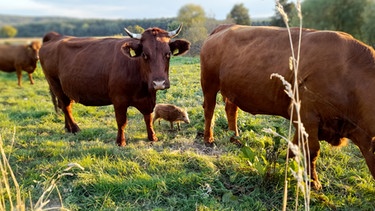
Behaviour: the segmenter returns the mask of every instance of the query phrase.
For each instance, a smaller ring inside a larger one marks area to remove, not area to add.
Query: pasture
[[[20,186],[23,201],[27,209],[31,209],[51,184],[57,185],[47,197],[51,201],[43,208],[62,207],[71,210],[280,210],[282,206],[285,166],[286,145],[284,141],[263,132],[263,128],[270,128],[287,137],[289,122],[282,118],[270,116],[254,116],[240,111],[238,124],[241,139],[254,154],[251,159],[239,148],[228,141],[232,134],[227,131],[224,107],[221,96],[218,96],[215,114],[215,148],[206,148],[203,143],[203,114],[199,59],[190,57],[174,57],[171,61],[170,73],[171,89],[157,92],[157,103],[169,103],[186,108],[189,114],[190,124],[181,123],[181,131],[171,131],[168,122],[162,120],[160,125],[155,121],[154,129],[160,141],[152,144],[147,140],[147,135],[142,115],[134,108],[128,109],[128,124],[126,129],[127,147],[121,148],[115,145],[117,129],[112,106],[98,107],[86,107],[76,103],[73,107],[73,113],[82,131],[75,135],[64,132],[64,116],[55,114],[49,94],[47,83],[39,65],[34,75],[35,84],[31,86],[23,72],[23,88],[18,87],[15,73],[0,72],[0,134],[6,154]],[[311,191],[310,210],[375,210],[375,183],[358,148],[352,143],[342,148],[334,148],[321,141],[321,153],[316,167],[323,186],[323,191]],[[288,210],[294,209],[297,195],[295,179],[289,174],[288,179]],[[299,192],[298,210],[303,210],[303,194]],[[66,170],[70,163],[76,163],[83,167]],[[2,196],[7,194],[2,191]]]

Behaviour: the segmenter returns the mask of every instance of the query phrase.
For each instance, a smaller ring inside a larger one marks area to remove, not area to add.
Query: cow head
[[[169,63],[171,56],[175,56],[183,54],[188,51],[190,47],[190,42],[183,40],[179,40],[171,41],[172,38],[178,35],[181,30],[182,26],[181,24],[176,30],[170,32],[157,28],[150,28],[146,30],[141,34],[132,33],[125,28],[126,33],[134,40],[125,43],[122,47],[122,52],[129,57],[136,58],[140,60],[142,78],[148,81],[149,89],[158,90],[167,89],[170,87],[169,76]]]
[[[27,47],[29,57],[36,61],[39,59],[39,50],[41,47],[41,43],[38,41],[34,41],[32,42],[28,45],[27,45],[26,49]]]

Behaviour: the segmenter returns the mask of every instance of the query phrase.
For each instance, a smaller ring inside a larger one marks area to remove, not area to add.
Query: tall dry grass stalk
[[[291,99],[292,106],[291,107],[291,113],[288,137],[283,137],[273,132],[274,134],[283,138],[288,144],[288,149],[286,165],[283,205],[283,210],[287,210],[287,192],[288,182],[287,178],[288,170],[291,170],[292,174],[298,182],[295,201],[295,209],[298,210],[299,189],[302,193],[304,198],[304,204],[305,210],[309,210],[310,204],[310,179],[308,170],[310,169],[310,157],[308,147],[308,135],[301,120],[300,112],[301,104],[299,96],[298,83],[298,75],[300,55],[302,32],[302,19],[301,4],[300,0],[297,0],[296,7],[299,19],[300,20],[299,33],[297,52],[294,51],[295,47],[293,44],[288,17],[279,1],[280,0],[276,0],[277,10],[281,15],[286,25],[289,36],[290,46],[292,54],[289,60],[289,69],[294,72],[294,80],[292,85],[279,74],[272,74],[271,77],[277,77],[282,81],[285,87],[285,91]],[[289,148],[295,156],[295,161],[297,162],[298,166],[297,170],[295,171],[289,167]],[[294,145],[291,140],[292,138],[292,130],[293,123],[297,124],[295,135],[298,137],[298,145]]]
[[[25,211],[26,209],[25,203],[22,197],[22,193],[16,178],[9,163],[9,157],[6,156],[4,148],[4,144],[0,133],[0,156],[1,160],[0,165],[1,176],[0,181],[0,211],[12,210],[13,211]],[[27,210],[39,211],[56,210],[69,210],[63,207],[62,198],[60,193],[57,187],[57,182],[64,176],[71,176],[74,174],[66,172],[73,168],[78,168],[84,170],[82,166],[76,163],[69,163],[67,168],[66,168],[60,172],[55,173],[51,180],[47,183],[46,188],[34,206],[30,197],[30,206]],[[50,202],[49,197],[54,190],[56,190],[60,201],[61,206],[47,206]],[[16,130],[14,128],[13,138],[12,136],[11,146],[13,146],[15,139]]]
[[[23,200],[22,200],[20,187],[10,165],[4,149],[3,146],[2,136],[0,134],[0,150],[1,156],[0,169],[1,173],[0,192],[0,210],[3,211],[8,210],[10,207],[10,210],[14,210],[21,211],[25,210],[25,205]],[[12,141],[12,143],[14,143],[15,137],[15,129],[14,131]],[[15,194],[12,192],[15,191]],[[14,186],[13,188],[11,187]]]

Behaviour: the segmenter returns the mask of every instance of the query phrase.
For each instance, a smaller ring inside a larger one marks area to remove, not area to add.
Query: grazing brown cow
[[[45,35],[40,53],[41,64],[52,93],[58,98],[58,104],[65,116],[65,127],[68,132],[77,133],[80,129],[73,118],[71,111],[72,101],[88,106],[101,106],[113,104],[118,128],[116,143],[120,146],[126,146],[124,131],[127,121],[127,110],[129,106],[135,107],[143,114],[146,125],[149,141],[158,141],[153,129],[151,112],[152,114],[156,101],[156,91],[169,88],[169,61],[172,55],[179,55],[184,53],[189,49],[190,43],[184,40],[170,40],[181,31],[181,26],[170,32],[157,28],[146,29],[142,34],[134,34],[125,29],[131,38],[102,38],[104,39],[68,37],[52,32]]]
[[[32,77],[32,73],[35,71],[38,59],[39,58],[38,53],[41,46],[40,41],[34,41],[27,45],[0,45],[0,70],[7,72],[16,72],[18,80],[18,85],[21,86],[22,70],[27,71],[29,78],[31,84],[35,84]]]
[[[340,32],[303,29],[298,78],[298,87],[301,104],[300,115],[308,136],[308,143],[311,162],[310,174],[313,187],[317,189],[321,188],[316,171],[316,161],[320,151],[319,140],[324,140],[333,145],[339,145],[344,138],[349,138],[358,146],[364,157],[372,175],[375,179],[375,93],[371,90],[375,90],[375,50],[347,34]],[[213,145],[212,119],[216,101],[216,96],[219,90],[226,99],[226,112],[228,120],[229,129],[234,131],[238,135],[236,121],[238,107],[243,110],[252,114],[261,114],[278,115],[286,118],[290,117],[291,100],[286,94],[281,80],[274,78],[270,78],[271,74],[278,73],[293,85],[294,74],[289,67],[289,59],[292,54],[287,30],[283,28],[271,27],[253,27],[234,25],[217,30],[207,38],[201,49],[201,84],[204,96],[204,107],[205,123],[204,140],[207,145]],[[292,29],[291,34],[295,51],[298,45],[299,29]],[[297,141],[296,135],[293,142]]]

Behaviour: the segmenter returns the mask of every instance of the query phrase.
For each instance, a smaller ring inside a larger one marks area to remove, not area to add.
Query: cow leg
[[[125,128],[127,124],[127,107],[121,106],[114,106],[115,114],[118,130],[116,142],[117,145],[122,147],[125,146],[126,146],[126,141],[124,133]]]
[[[58,106],[60,107],[64,114],[65,122],[65,128],[68,132],[72,133],[76,133],[80,131],[80,129],[76,123],[73,117],[72,112],[72,106],[73,102],[69,97],[65,95],[63,91],[60,83],[59,80],[57,80],[50,78],[49,83],[50,83],[50,87],[51,97],[57,97],[58,101]],[[54,105],[56,111],[56,105]]]
[[[30,84],[34,84],[33,77],[32,78],[32,73],[28,73],[29,81],[30,79]]]
[[[22,79],[22,69],[18,67],[16,69],[16,73],[18,81],[18,86],[20,86],[21,88],[22,84],[21,86],[22,81],[21,83]]]
[[[72,104],[73,104],[71,100],[67,98],[67,99],[60,101],[60,103],[62,106],[62,110],[64,114],[65,120],[65,127],[67,131],[68,132],[72,133],[76,133],[80,131],[80,129],[76,122],[75,121],[72,114]]]
[[[354,137],[359,137],[351,140],[359,147],[359,148],[361,152],[365,159],[367,165],[374,179],[375,179],[375,153],[374,155],[375,149],[375,137],[373,137],[370,141],[368,135],[362,132],[364,131],[360,131],[358,134],[353,136]]]
[[[144,115],[144,120],[145,122],[148,135],[149,142],[150,141],[154,142],[158,141],[158,138],[157,138],[153,128],[152,116],[151,113],[149,114],[144,114],[143,117]]]
[[[214,128],[213,121],[213,116],[216,103],[217,92],[218,93],[220,89],[220,80],[218,75],[214,75],[211,73],[215,72],[215,67],[210,65],[208,59],[201,54],[201,85],[203,93],[204,99],[203,105],[204,111],[204,141],[205,145],[209,147],[213,147],[214,145],[213,126]]]
[[[216,104],[216,93],[212,94],[206,93],[204,95],[204,101],[203,105],[204,111],[204,116],[205,120],[204,122],[205,126],[204,131],[204,141],[205,145],[209,147],[213,147],[214,140],[213,133],[213,121],[212,123],[214,111]]]
[[[170,129],[173,130],[174,129],[173,125],[173,121],[170,121]]]
[[[234,134],[230,139],[231,142],[237,145],[241,146],[242,144],[237,138],[239,134],[238,132],[237,123],[238,110],[238,106],[234,104],[226,98],[225,99],[225,108],[228,124],[229,131],[230,130],[234,132]]]
[[[370,148],[362,149],[364,148],[360,148],[361,151],[366,161],[366,163],[374,179],[375,179],[375,158],[374,151],[370,150],[368,149]]]
[[[307,167],[308,174],[310,175],[310,179],[311,185],[314,189],[318,190],[322,189],[321,183],[320,183],[318,179],[318,175],[316,171],[316,162],[318,158],[320,151],[320,146],[318,136],[318,129],[319,128],[314,125],[308,124],[309,125],[304,125],[306,129],[306,132],[309,134],[308,139],[308,144],[304,143],[300,143],[303,145],[304,149],[300,148],[301,152],[304,150],[308,153],[307,156],[311,156],[308,158],[304,158],[310,161],[309,165]],[[293,143],[298,146],[299,141],[299,137],[297,133],[294,136]],[[292,152],[291,157],[295,156]],[[298,128],[298,125],[295,125],[295,128]]]

